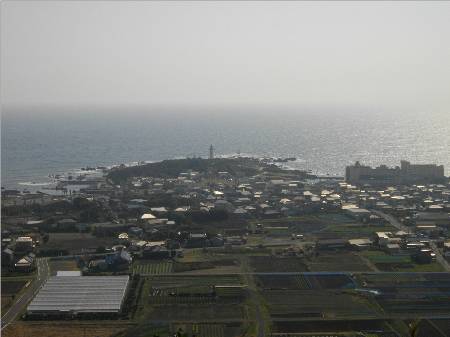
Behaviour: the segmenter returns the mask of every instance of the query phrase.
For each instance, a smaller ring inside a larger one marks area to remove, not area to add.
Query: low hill
[[[132,177],[147,177],[174,178],[178,176],[182,173],[191,170],[203,173],[208,171],[214,173],[226,171],[234,176],[248,176],[255,175],[263,169],[278,172],[282,170],[273,165],[262,164],[259,160],[251,158],[219,158],[213,159],[189,158],[187,159],[182,159],[166,160],[159,162],[129,167],[122,167],[116,168],[110,171],[107,176],[112,181],[117,184],[123,182]]]

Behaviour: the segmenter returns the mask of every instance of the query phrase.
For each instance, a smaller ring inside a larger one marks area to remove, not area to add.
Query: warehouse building
[[[58,276],[51,277],[40,290],[27,309],[27,314],[31,316],[47,316],[70,317],[83,316],[83,314],[115,315],[121,312],[129,282],[129,276],[80,276],[69,273],[59,273]]]

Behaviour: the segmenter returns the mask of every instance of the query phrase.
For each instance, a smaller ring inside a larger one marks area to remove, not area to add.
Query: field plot
[[[183,275],[175,274],[172,276],[153,276],[148,278],[148,282],[154,287],[172,287],[189,286],[193,285],[198,286],[229,285],[237,285],[242,284],[242,278],[238,275],[198,275],[200,276],[192,275]]]
[[[266,289],[278,289],[301,290],[338,289],[350,289],[355,287],[355,283],[347,274],[341,273],[302,273],[304,274],[270,275],[257,275],[257,281],[261,288]]]
[[[388,273],[384,274],[362,274],[359,281],[365,287],[379,291],[380,295],[374,297],[386,313],[413,313],[419,316],[422,314],[448,314],[450,310],[450,273],[433,274],[413,273]]]
[[[395,227],[388,224],[384,225],[365,224],[360,222],[358,222],[344,214],[340,213],[329,213],[331,214],[310,215],[298,216],[275,219],[271,219],[255,220],[251,222],[251,226],[260,223],[268,227],[288,227],[288,233],[296,233],[311,234],[317,238],[348,238],[346,239],[365,237],[369,236],[377,231],[395,231]]]
[[[150,301],[152,305],[171,305],[184,304],[188,305],[199,304],[212,304],[217,303],[217,299],[213,295],[211,287],[186,287],[182,288],[172,288],[168,289],[152,288],[150,296]]]
[[[301,272],[308,271],[307,267],[301,258],[291,257],[283,258],[279,258],[272,256],[250,256],[249,258],[251,266],[254,272]]]
[[[430,315],[428,314],[444,314],[448,315],[450,312],[450,301],[448,300],[448,296],[441,296],[440,298],[432,297],[417,299],[412,298],[407,295],[400,298],[388,298],[378,299],[378,302],[383,309],[387,313],[415,313],[419,316],[422,314]]]
[[[450,319],[435,319],[433,320],[428,320],[429,323],[440,333],[445,336],[450,336]],[[419,333],[421,332],[419,328]]]
[[[189,335],[193,335],[209,337],[225,337],[225,324],[173,324],[171,329],[173,333],[175,333],[180,330]]]
[[[207,261],[193,261],[189,262],[178,260],[174,262],[173,267],[173,272],[178,273],[191,273],[189,274],[203,273],[207,272],[212,274],[217,273],[237,273],[241,271],[240,266],[241,268],[239,259],[218,257],[216,256]]]
[[[244,316],[243,304],[244,298],[236,296],[222,298],[217,296],[214,291],[214,286],[219,285],[242,285],[242,279],[237,275],[186,275],[172,274],[174,275],[154,276],[145,278],[145,281],[138,305],[136,316],[138,320],[187,321],[201,322],[219,320],[242,320]]]
[[[259,223],[263,224],[270,227],[283,226],[289,227],[289,232],[293,232],[308,233],[318,231],[324,229],[329,223],[329,219],[325,218],[320,218],[319,216],[309,215],[303,216],[288,217],[276,219],[268,219],[258,220],[253,221],[254,224]]]
[[[421,320],[418,325],[418,327],[416,333],[416,337],[428,337],[432,336],[441,337],[446,337],[450,335],[446,333],[445,332],[445,328],[443,329],[432,321],[430,320]],[[448,320],[447,323],[449,323]]]
[[[111,337],[126,330],[129,326],[128,324],[118,323],[115,321],[105,322],[105,321],[94,323],[95,322],[83,323],[76,323],[59,321],[57,322],[15,322],[2,331],[2,337],[9,337],[79,337],[89,336],[104,337]]]
[[[171,329],[170,328],[170,324],[166,323],[160,323],[148,322],[140,322],[131,326],[125,331],[122,333],[115,334],[110,337],[151,337],[155,336],[162,337],[173,337],[173,334],[170,333]]]
[[[389,287],[393,287],[401,285],[410,284],[417,282],[424,282],[426,279],[425,274],[419,273],[365,273],[357,275],[357,278],[360,285],[366,287],[370,288]]]
[[[14,300],[13,296],[3,295],[1,297],[1,312],[5,312],[5,310],[6,310],[12,305]]]
[[[306,261],[308,268],[312,271],[370,271],[372,270],[363,259],[357,255],[353,253],[349,252],[321,252],[319,255],[310,259]]]
[[[4,278],[3,278],[1,282],[1,307],[2,313],[3,311],[8,309],[13,302],[15,298],[15,297],[23,288],[29,281],[15,281],[11,280],[9,281]]]
[[[398,289],[407,289],[411,290],[416,289],[431,289],[435,288],[444,291],[448,291],[450,288],[450,273],[422,273],[400,272],[398,273],[374,273],[360,274],[358,277],[358,282],[361,286],[371,288],[379,289],[383,291],[386,291]]]
[[[28,281],[10,281],[3,279],[2,278],[1,286],[1,290],[2,296],[6,295],[11,296],[17,294],[24,287],[27,282]]]
[[[173,263],[170,261],[156,261],[158,262],[152,261],[138,260],[133,262],[132,269],[132,273],[135,274],[146,275],[150,275],[167,274],[172,273],[173,269]]]
[[[49,265],[51,272],[52,275],[56,275],[57,271],[75,271],[79,270],[76,259],[60,259],[56,260],[54,259],[50,259],[49,261]]]
[[[385,330],[386,324],[381,320],[352,320],[326,321],[321,320],[319,321],[276,321],[273,325],[273,332],[272,336],[280,337],[284,337],[283,333],[311,333],[305,336],[312,337],[312,336],[321,337],[326,336],[351,337],[355,336],[359,337],[362,335],[349,333],[349,331],[359,331],[370,330],[374,331]],[[396,337],[399,335],[391,335],[375,334],[367,336],[374,337]],[[298,337],[303,336],[299,334]]]
[[[326,223],[345,224],[357,223],[356,222],[353,218],[352,218],[345,214],[341,213],[328,213],[324,214],[321,214],[317,216],[317,218]]]
[[[372,262],[380,271],[401,272],[439,272],[444,271],[443,267],[438,263],[434,261],[434,262],[426,264],[418,264],[413,261],[409,255],[389,255],[382,251],[365,251],[358,254],[360,254]]]
[[[215,304],[176,305],[158,305],[146,315],[145,319],[154,320],[164,320],[181,321],[191,321],[202,322],[206,321],[237,320],[242,320],[244,315],[243,307],[235,305],[225,305],[221,303]]]
[[[329,225],[319,233],[317,235],[322,238],[334,237],[345,238],[349,239],[352,238],[369,237],[374,233],[380,231],[395,231],[395,227],[388,225],[382,225],[384,226],[376,225],[371,225],[359,223],[339,224],[334,223]]]
[[[49,241],[41,246],[40,249],[44,250],[55,249],[62,250],[66,250],[70,253],[81,253],[85,249],[96,249],[100,246],[112,246],[114,239],[112,238],[98,238],[90,234],[86,233],[49,233]]]
[[[256,281],[260,288],[265,289],[310,289],[310,285],[305,278],[301,275],[259,275],[256,277]]]
[[[365,317],[379,314],[366,299],[348,294],[330,291],[316,290],[267,290],[262,293],[266,302],[270,314],[273,319],[302,318],[321,317],[325,318],[348,317]]]

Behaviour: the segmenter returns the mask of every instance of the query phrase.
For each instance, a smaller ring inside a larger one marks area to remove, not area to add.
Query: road
[[[28,303],[30,302],[37,292],[50,276],[50,270],[47,258],[38,258],[36,264],[37,262],[37,270],[38,270],[36,279],[32,282],[22,295],[18,298],[5,314],[1,317],[1,328],[2,330],[12,322],[19,314],[23,312]]]
[[[432,248],[436,255],[436,259],[444,268],[447,272],[450,272],[450,265],[440,251],[436,245],[432,240],[430,243],[430,247]]]
[[[387,221],[393,226],[397,228],[399,230],[403,231],[407,233],[412,233],[412,231],[409,227],[405,226],[398,221],[394,216],[381,212],[382,211],[373,210],[373,213],[383,218]]]
[[[376,214],[382,217],[386,220],[393,226],[400,230],[402,230],[408,233],[412,233],[411,229],[403,225],[396,219],[392,216],[379,211],[372,211]],[[440,251],[436,245],[433,241],[430,241],[430,246],[436,255],[436,259],[442,266],[447,272],[450,272],[450,265]]]

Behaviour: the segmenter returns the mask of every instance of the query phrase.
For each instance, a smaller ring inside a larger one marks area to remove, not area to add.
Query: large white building
[[[393,185],[415,183],[442,183],[445,179],[443,165],[427,164],[412,164],[407,161],[401,161],[401,167],[390,168],[384,165],[374,168],[369,166],[361,165],[358,161],[353,165],[346,167],[346,181],[351,184],[362,185],[360,184],[381,185]]]

